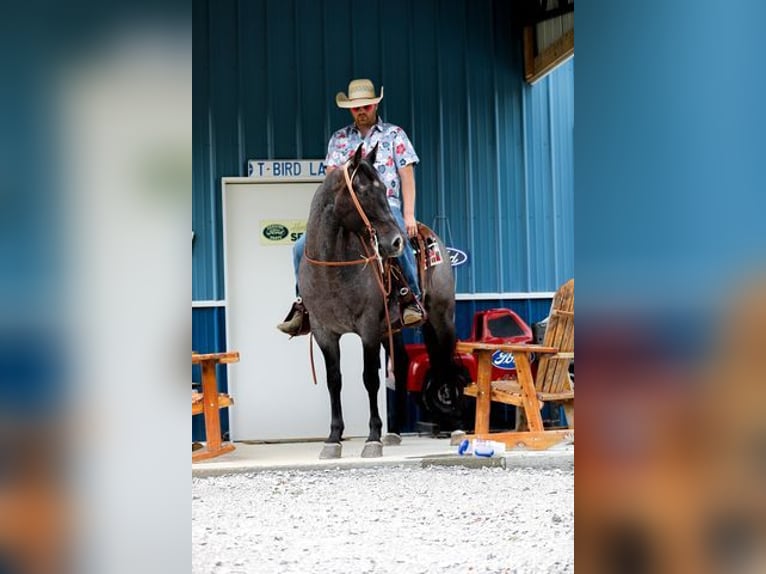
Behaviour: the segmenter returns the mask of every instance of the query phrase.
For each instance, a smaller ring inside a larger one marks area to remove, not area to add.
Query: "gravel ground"
[[[561,573],[574,571],[574,469],[491,468],[433,467],[423,468],[405,466],[380,468],[275,471],[192,479],[192,572],[197,573],[293,573],[308,574],[339,573]]]

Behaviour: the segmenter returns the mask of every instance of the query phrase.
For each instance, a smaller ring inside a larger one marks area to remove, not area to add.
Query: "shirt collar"
[[[378,114],[376,123],[371,127],[371,131],[378,131],[383,132],[383,122],[380,116]],[[355,132],[361,135],[359,130],[355,123],[352,123],[349,127],[350,130]]]

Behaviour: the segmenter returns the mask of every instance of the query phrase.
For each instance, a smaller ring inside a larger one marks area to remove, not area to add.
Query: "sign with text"
[[[468,258],[467,254],[463,251],[459,249],[452,247],[448,247],[446,248],[452,267],[456,267],[463,264],[467,262]]]
[[[295,243],[305,232],[307,220],[263,220],[259,222],[259,232],[260,244],[265,246],[284,245],[290,245]]]
[[[263,180],[276,180],[294,178],[313,179],[317,181],[323,180],[326,172],[324,160],[248,160],[248,177]]]

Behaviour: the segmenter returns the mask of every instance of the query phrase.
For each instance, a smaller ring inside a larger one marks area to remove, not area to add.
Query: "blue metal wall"
[[[448,243],[469,253],[469,263],[456,269],[458,294],[498,294],[496,299],[458,300],[456,315],[458,337],[468,337],[473,312],[498,305],[512,308],[531,324],[547,316],[550,299],[516,298],[508,293],[549,292],[573,275],[573,196],[574,64],[572,60],[532,87],[523,82],[521,32],[512,2],[500,0],[228,0],[193,0],[193,223],[192,276],[194,301],[224,299],[220,177],[246,175],[247,159],[323,159],[331,132],[350,122],[349,113],[334,106],[334,97],[354,77],[368,77],[387,88],[379,109],[383,118],[405,128],[422,160],[416,171],[418,219],[432,225]],[[193,349],[202,352],[226,349],[223,308],[193,309]],[[194,421],[194,439],[202,438],[201,421]],[[407,340],[415,340],[418,333],[407,333]]]
[[[418,219],[434,225],[449,243],[470,253],[469,263],[457,268],[458,293],[495,293],[552,291],[573,274],[573,196],[574,64],[572,60],[532,87],[523,82],[521,36],[512,3],[499,0],[368,0],[194,0],[194,121],[193,228],[197,235],[193,248],[193,299],[200,300],[223,299],[220,177],[245,175],[247,159],[323,158],[330,133],[351,120],[347,112],[334,106],[334,95],[353,77],[368,77],[387,89],[379,110],[385,119],[401,125],[410,136],[422,160],[416,170]]]

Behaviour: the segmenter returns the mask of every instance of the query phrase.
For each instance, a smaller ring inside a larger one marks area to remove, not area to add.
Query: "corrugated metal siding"
[[[387,88],[380,109],[382,117],[404,127],[422,159],[416,171],[418,219],[435,226],[449,243],[470,253],[470,262],[457,269],[458,293],[552,291],[573,274],[573,60],[531,87],[522,81],[521,35],[511,3],[495,0],[401,0],[354,2],[347,0],[194,0],[194,141],[193,228],[198,236],[193,249],[193,296],[195,300],[223,299],[220,177],[246,174],[247,158],[323,158],[331,131],[349,122],[349,114],[334,105],[334,95],[353,77],[368,77]]]
[[[529,229],[526,259],[529,264],[528,290],[544,290],[542,286],[548,285],[553,290],[572,276],[574,271],[573,260],[573,201],[574,197],[573,142],[574,120],[573,70],[574,62],[570,61],[533,86],[529,86],[524,90],[525,154],[527,179],[525,189],[528,202],[526,213]]]

